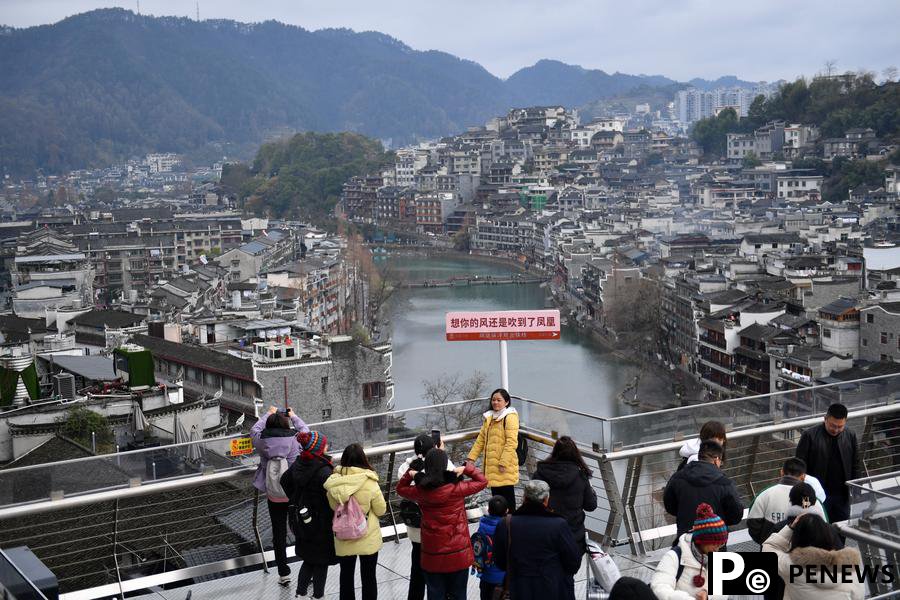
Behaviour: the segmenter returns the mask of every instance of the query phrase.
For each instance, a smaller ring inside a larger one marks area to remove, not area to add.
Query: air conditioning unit
[[[75,381],[74,376],[70,373],[60,373],[53,376],[53,386],[54,394],[58,396],[62,399],[71,400],[75,399]]]
[[[782,381],[778,380],[776,380],[776,386],[775,384],[776,389],[781,390],[785,389],[784,388],[784,385]]]
[[[775,364],[775,367],[780,369],[781,368],[783,367],[783,361],[777,360]]]

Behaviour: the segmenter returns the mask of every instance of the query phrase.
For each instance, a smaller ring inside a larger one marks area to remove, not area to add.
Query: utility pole
[[[140,7],[140,0],[137,0],[137,14],[139,15],[141,14]]]
[[[196,5],[196,19],[198,23],[200,21],[199,10],[199,0],[197,0]]]

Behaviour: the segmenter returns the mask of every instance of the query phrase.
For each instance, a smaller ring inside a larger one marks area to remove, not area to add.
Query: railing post
[[[253,507],[252,516],[252,524],[264,572],[268,573],[269,572],[266,560],[265,559],[265,552],[263,546],[258,524],[259,490],[254,487]]]
[[[118,521],[119,499],[117,498],[114,504],[114,527],[112,549],[114,564],[119,592],[119,596],[121,600],[125,600],[123,587],[117,554],[118,537]]]
[[[756,435],[751,438],[751,441],[749,455],[749,459],[747,467],[747,489],[749,490],[751,498],[756,496],[753,485],[753,481],[752,477],[754,472],[757,454],[760,440],[760,436]]]
[[[397,523],[391,500],[391,488],[393,480],[393,476],[396,452],[391,452],[389,456],[389,461],[387,478],[386,501],[390,514],[394,531],[395,544],[399,544],[400,542],[399,534],[397,528]]]
[[[863,476],[869,476],[868,459],[872,450],[872,443],[874,435],[874,416],[868,416],[865,421],[863,433],[861,437],[862,459],[862,465],[865,472]]]
[[[605,539],[602,544],[606,549],[612,544],[622,524],[625,511],[611,462],[603,455],[598,461],[601,476],[610,506],[610,514],[605,533],[604,535]],[[630,525],[626,519],[625,523],[626,529],[629,533],[629,543],[633,553],[636,553],[634,542],[630,534]]]
[[[635,510],[635,503],[640,481],[642,470],[643,456],[637,456],[630,459],[626,468],[626,480],[623,488],[625,493],[624,505],[627,510],[625,517],[626,529],[630,538],[638,537],[637,544],[640,554],[646,554],[646,549],[643,542],[640,525]]]

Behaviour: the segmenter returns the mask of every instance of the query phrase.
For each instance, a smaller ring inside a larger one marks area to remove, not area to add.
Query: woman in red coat
[[[465,508],[465,498],[482,490],[487,486],[487,479],[471,462],[452,471],[447,471],[448,457],[442,449],[433,448],[425,455],[423,472],[407,471],[396,487],[398,494],[417,503],[421,510],[421,566],[425,576],[428,600],[465,600],[469,567],[473,564],[474,560]],[[471,480],[463,480],[461,476],[467,476]]]

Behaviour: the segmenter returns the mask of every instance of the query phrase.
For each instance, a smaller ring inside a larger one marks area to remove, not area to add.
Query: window
[[[864,338],[860,341],[862,341],[862,345],[863,347],[867,347],[868,345],[868,340],[865,338]]]
[[[330,420],[332,416],[332,410],[331,408],[327,408],[322,410],[322,419],[323,421]]]
[[[826,338],[831,338],[831,330],[827,328],[824,328],[823,331],[823,337]]]
[[[874,323],[874,314],[867,314],[866,317],[866,322],[869,323]]]
[[[379,416],[364,418],[364,434],[368,435],[372,433],[386,429],[387,425],[387,415],[381,415]]]
[[[383,401],[385,393],[385,382],[371,382],[363,384],[363,403],[364,407],[369,407],[372,405],[381,403]]]
[[[326,393],[327,392],[328,380],[328,376],[325,376],[321,377],[321,389],[322,393]]]
[[[881,332],[880,335],[880,343],[883,344],[887,344],[888,340],[888,337],[886,332]]]

